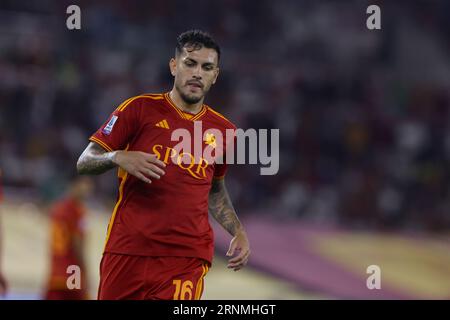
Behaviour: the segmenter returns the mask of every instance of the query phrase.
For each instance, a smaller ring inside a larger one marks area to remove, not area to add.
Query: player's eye
[[[192,61],[189,60],[185,61],[185,65],[186,65],[190,67],[195,65],[196,64]]]
[[[208,65],[203,67],[206,71],[210,71],[213,70],[214,67],[212,65]]]

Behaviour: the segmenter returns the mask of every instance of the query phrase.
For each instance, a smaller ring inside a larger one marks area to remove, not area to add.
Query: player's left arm
[[[224,179],[213,179],[211,189],[209,195],[209,212],[219,224],[233,236],[226,256],[233,256],[237,251],[237,255],[229,260],[228,267],[237,271],[244,267],[248,262],[250,251],[249,241],[244,228],[238,218],[233,206],[226,188]]]

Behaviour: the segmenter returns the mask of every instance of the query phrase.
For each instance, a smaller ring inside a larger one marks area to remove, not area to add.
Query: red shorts
[[[199,258],[185,257],[152,257],[127,255],[108,253],[104,253],[100,266],[100,282],[98,294],[99,300],[188,300],[199,300],[203,292],[203,280],[209,269],[209,262]]]

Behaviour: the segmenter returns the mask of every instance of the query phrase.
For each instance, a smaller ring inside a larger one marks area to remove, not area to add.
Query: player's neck
[[[178,108],[185,112],[191,113],[192,114],[196,114],[201,111],[203,104],[203,98],[198,102],[194,104],[189,104],[184,101],[179,94],[175,89],[172,89],[169,93],[170,98],[175,104]]]

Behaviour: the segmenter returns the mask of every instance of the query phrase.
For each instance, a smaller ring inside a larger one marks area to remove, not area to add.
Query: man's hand
[[[142,152],[138,151],[116,151],[113,160],[114,163],[130,174],[143,181],[147,183],[151,183],[151,179],[161,179],[159,178],[166,173],[161,169],[166,167],[165,163],[157,159],[156,155]]]
[[[237,252],[239,254],[235,257],[230,259],[227,267],[236,271],[240,270],[247,264],[249,257],[250,253],[249,242],[245,231],[239,231],[233,238],[230,243],[229,249],[226,255],[229,256],[233,256]]]
[[[6,295],[7,289],[7,284],[6,280],[1,271],[0,272],[0,296]]]
[[[250,254],[249,241],[246,233],[237,216],[232,204],[225,185],[224,179],[213,179],[209,196],[208,206],[211,214],[218,223],[233,236],[233,238],[230,243],[229,249],[226,255],[228,256],[232,256],[237,252],[237,256],[230,259],[228,264],[228,268],[238,271],[246,265]]]

